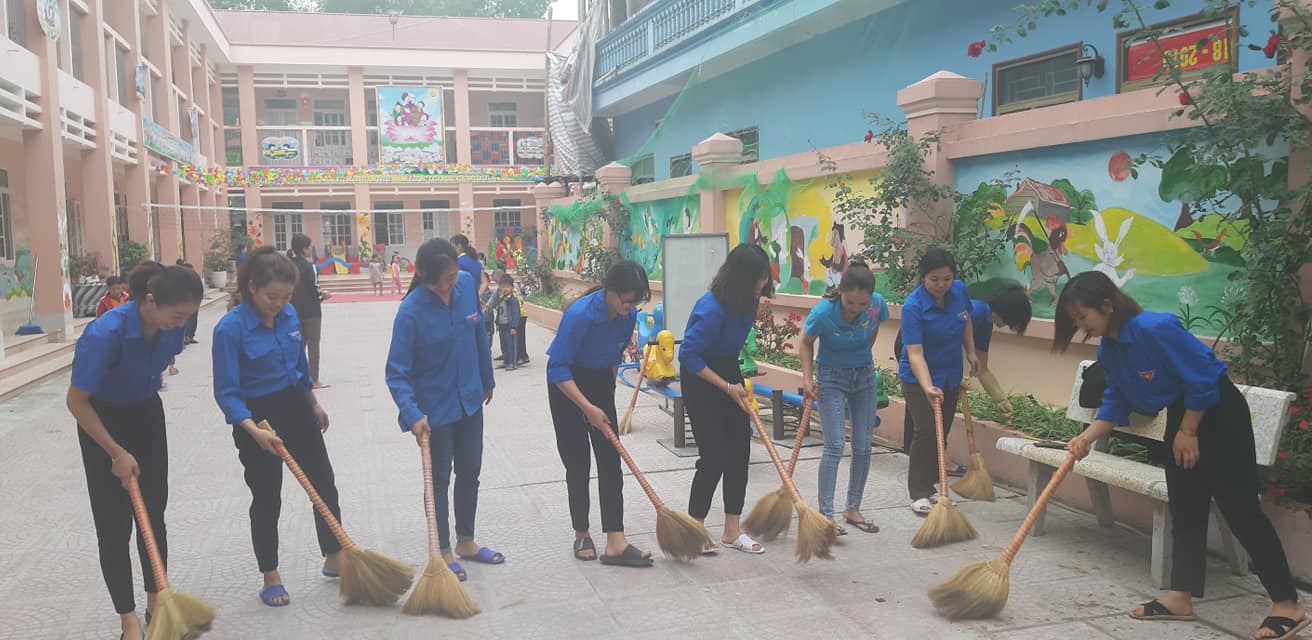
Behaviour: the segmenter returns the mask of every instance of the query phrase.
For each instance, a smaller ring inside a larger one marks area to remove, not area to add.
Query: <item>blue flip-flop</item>
[[[498,565],[505,562],[505,556],[499,552],[494,551],[484,546],[480,548],[476,554],[472,555],[461,555],[461,559],[492,565]]]
[[[463,567],[457,562],[448,563],[448,568],[456,575],[460,582],[465,582],[467,579],[467,573]]]
[[[340,572],[331,569],[325,566],[321,566],[321,573],[324,577],[331,578],[340,578]]]
[[[259,593],[259,596],[265,605],[272,607],[280,607],[290,605],[290,596],[282,584],[276,584],[266,588]],[[279,597],[284,597],[288,599],[283,602],[275,602],[274,599]]]

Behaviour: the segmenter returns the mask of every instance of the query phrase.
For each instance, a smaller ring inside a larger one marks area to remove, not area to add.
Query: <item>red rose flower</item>
[[[1279,33],[1275,33],[1270,36],[1263,49],[1264,55],[1268,58],[1274,58],[1278,51],[1278,47],[1283,38]]]
[[[1290,451],[1279,451],[1276,458],[1281,460],[1286,459],[1290,457]]]
[[[1309,422],[1306,420],[1304,420],[1299,423],[1299,428],[1302,430],[1308,430],[1309,428]]]
[[[1180,105],[1185,106],[1191,105],[1193,102],[1191,96],[1186,92],[1179,92],[1177,97]]]
[[[1289,410],[1290,415],[1291,414],[1296,414],[1299,412],[1299,408],[1296,406],[1291,406]]]
[[[980,56],[986,47],[986,42],[982,40],[969,43],[967,51],[968,56],[974,58]]]
[[[864,142],[869,143],[874,139],[874,135],[872,130],[867,130],[867,131],[864,137]]]

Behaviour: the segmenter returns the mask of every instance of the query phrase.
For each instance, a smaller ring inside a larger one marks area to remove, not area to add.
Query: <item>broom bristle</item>
[[[799,518],[796,551],[798,561],[804,563],[815,557],[826,559],[833,559],[830,549],[837,539],[837,526],[831,519],[824,516],[814,509],[803,503],[798,503],[796,507]]]
[[[394,604],[409,588],[413,580],[413,570],[410,566],[375,551],[354,547],[344,551],[340,582],[340,593],[346,604],[357,604],[387,606]]]
[[[691,560],[700,557],[703,550],[712,540],[704,525],[685,513],[663,505],[657,512],[656,533],[659,547],[667,556],[682,560]]]
[[[977,536],[977,532],[958,508],[957,508],[945,494],[931,510],[922,526],[913,539],[912,546],[916,548],[925,548],[939,546],[945,544],[973,539]]]
[[[992,502],[996,500],[993,481],[986,467],[982,454],[976,453],[971,454],[967,472],[955,483],[951,485],[951,489],[961,496],[974,500]]]
[[[179,639],[190,640],[199,637],[209,630],[215,615],[214,607],[197,598],[169,589],[159,591],[152,615],[151,622],[147,630],[146,640],[172,640]]]
[[[972,564],[963,568],[947,580],[930,588],[928,594],[933,606],[949,619],[993,617],[1005,607],[1009,593],[1009,564],[998,558],[991,561]]]
[[[428,564],[416,584],[413,592],[402,607],[402,612],[408,615],[421,615],[431,613],[443,613],[453,618],[462,619],[479,613],[479,608],[472,601],[461,585],[458,578],[448,567],[441,556],[430,557]]]
[[[771,541],[788,531],[792,518],[793,507],[785,489],[780,488],[761,497],[755,504],[750,512],[742,519],[741,524],[743,530],[753,537],[766,541]]]

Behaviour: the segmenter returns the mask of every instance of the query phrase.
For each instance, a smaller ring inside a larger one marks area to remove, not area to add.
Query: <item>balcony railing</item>
[[[351,150],[351,127],[284,126],[280,127],[257,127],[260,149],[258,158],[247,160],[246,164],[256,166],[354,166]]]
[[[656,0],[601,39],[596,46],[597,61],[595,67],[595,77],[598,84],[607,81],[612,73],[653,57],[658,54],[728,21],[738,12],[770,0]]]

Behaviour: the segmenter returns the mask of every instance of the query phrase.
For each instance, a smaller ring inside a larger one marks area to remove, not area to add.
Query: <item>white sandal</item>
[[[912,502],[909,507],[915,514],[923,516],[927,515],[932,510],[933,505],[929,499],[925,498],[921,498]]]
[[[721,540],[721,547],[735,549],[743,552],[756,555],[765,553],[765,547],[753,539],[745,533],[741,533],[733,543],[726,543]],[[753,548],[758,546],[759,549]]]

